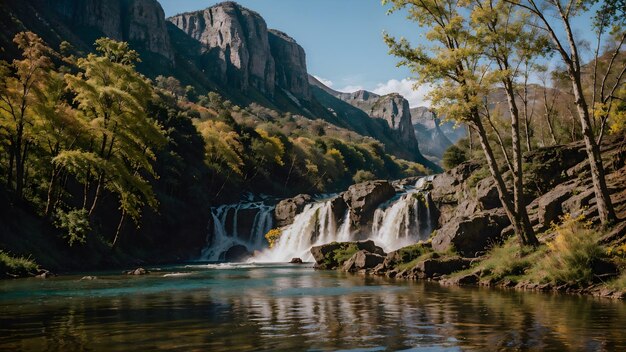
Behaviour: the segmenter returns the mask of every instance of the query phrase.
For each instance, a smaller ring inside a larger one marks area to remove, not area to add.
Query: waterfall
[[[274,206],[266,204],[262,201],[247,201],[234,204],[223,205],[211,209],[211,219],[208,230],[207,245],[202,251],[200,260],[207,261],[217,261],[224,260],[225,253],[231,248],[237,246],[244,246],[249,253],[266,248],[264,236],[272,227],[273,223],[273,212]]]
[[[334,216],[332,206],[332,200],[323,200],[306,206],[304,210],[294,218],[294,222],[283,230],[280,238],[273,248],[267,249],[254,257],[254,261],[261,262],[283,262],[295,257],[301,258],[305,261],[309,261],[313,260],[309,250],[313,246],[327,243],[339,240],[338,235],[343,234],[346,240],[350,240],[349,227],[347,229],[343,227],[338,229]]]
[[[285,227],[279,239],[271,249],[267,249],[255,255],[252,261],[259,262],[284,262],[296,257],[300,258],[305,261],[314,261],[310,251],[311,247],[336,241],[340,242],[370,239],[387,252],[424,240],[428,239],[432,231],[434,205],[428,192],[424,190],[426,183],[433,179],[429,177],[424,177],[417,181],[414,187],[409,187],[395,197],[380,206],[375,212],[370,230],[363,233],[362,228],[359,232],[352,228],[349,209],[340,219],[336,219],[333,210],[333,199],[322,200],[312,204],[307,205],[303,211],[295,217],[293,224]]]
[[[251,261],[260,262],[284,262],[296,257],[306,261],[312,261],[311,247],[336,241],[341,242],[370,239],[387,252],[424,240],[428,239],[433,229],[433,214],[435,207],[426,186],[433,177],[425,177],[418,180],[415,185],[406,187],[393,198],[378,207],[375,211],[369,228],[353,228],[349,209],[344,212],[343,207],[337,209],[336,195],[321,195],[316,202],[306,205],[302,212],[296,215],[292,224],[281,229],[282,233],[273,248],[269,248],[264,235],[273,227],[273,213],[275,206],[251,199],[236,204],[224,205],[211,209],[211,219],[207,239],[207,246],[202,252],[201,260],[210,261],[221,261],[226,259],[225,255],[232,247],[243,246],[247,252],[255,254]]]

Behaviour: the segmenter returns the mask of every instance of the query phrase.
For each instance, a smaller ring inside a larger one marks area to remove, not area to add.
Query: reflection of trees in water
[[[61,350],[106,349],[148,350],[152,349],[259,350],[345,349],[360,347],[385,346],[390,350],[422,345],[457,346],[491,350],[511,349],[556,350],[625,350],[626,303],[612,301],[542,294],[438,286],[425,283],[390,282],[381,279],[320,273],[313,275],[280,275],[254,285],[229,289],[227,280],[224,285],[184,291],[139,295],[126,295],[114,298],[75,298],[30,305],[8,306],[0,321],[7,330],[19,329],[21,336],[0,336],[0,349]]]

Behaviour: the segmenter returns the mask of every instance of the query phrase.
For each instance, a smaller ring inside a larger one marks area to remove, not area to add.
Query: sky
[[[387,8],[381,5],[381,0],[237,0],[241,5],[257,12],[265,19],[269,28],[281,30],[295,39],[304,49],[307,55],[307,68],[310,73],[335,90],[349,92],[364,89],[380,94],[396,92],[406,97],[412,107],[428,105],[424,95],[429,91],[429,87],[415,87],[408,68],[396,67],[398,59],[388,54],[388,48],[383,41],[383,30],[397,37],[405,37],[414,44],[422,41],[423,30],[415,23],[408,21],[403,13],[387,14]],[[159,0],[167,17],[183,12],[204,9],[221,1],[215,0]],[[584,24],[588,19],[583,18],[574,22],[574,28],[585,28]],[[582,32],[583,37],[588,37],[590,33]]]

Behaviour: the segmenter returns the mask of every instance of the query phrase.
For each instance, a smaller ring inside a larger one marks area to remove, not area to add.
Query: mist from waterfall
[[[211,209],[211,221],[209,225],[207,241],[207,245],[202,251],[200,260],[207,261],[220,261],[225,260],[225,255],[229,249],[235,246],[244,246],[248,252],[252,252],[256,250],[261,250],[267,246],[264,236],[273,227],[273,214],[274,206],[265,203],[261,201],[256,202],[244,202],[219,206]],[[251,226],[242,226],[243,221],[248,221],[252,218]]]
[[[336,195],[326,195],[318,197],[316,202],[306,205],[302,212],[296,215],[292,224],[282,228],[282,233],[272,248],[268,248],[268,243],[264,236],[272,228],[274,206],[261,202],[243,201],[236,204],[224,205],[212,209],[207,246],[202,252],[201,260],[210,261],[223,261],[227,251],[234,246],[243,246],[249,253],[254,254],[250,261],[255,262],[286,262],[293,258],[300,258],[305,261],[314,261],[310,251],[311,247],[337,241],[341,242],[371,239],[379,246],[388,252],[429,238],[433,228],[433,201],[423,185],[432,178],[426,177],[421,179],[413,186],[407,187],[393,198],[380,206],[375,211],[369,228],[355,228],[351,221],[349,208],[343,215],[337,213],[333,207]]]

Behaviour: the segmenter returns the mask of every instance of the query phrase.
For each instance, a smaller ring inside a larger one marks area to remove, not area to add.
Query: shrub
[[[266,233],[264,237],[265,237],[269,244],[269,248],[273,248],[274,246],[280,238],[283,232],[279,229],[272,229],[267,233]]]
[[[442,159],[443,166],[448,170],[453,168],[468,160],[467,159],[467,156],[464,150],[455,145],[451,145],[444,153]]]
[[[21,277],[33,275],[38,271],[38,265],[34,261],[29,258],[19,257],[14,257],[9,254],[5,252],[0,250],[0,278]]]
[[[549,252],[537,265],[538,274],[542,281],[548,281],[556,283],[583,284],[587,284],[593,282],[594,276],[593,268],[594,264],[606,257],[606,252],[598,242],[600,235],[598,232],[590,228],[589,224],[583,223],[581,218],[573,219],[567,214],[563,219],[563,223],[559,226],[555,226],[554,229],[556,236],[552,242],[548,244]]]
[[[351,243],[347,246],[340,248],[336,250],[333,257],[334,257],[335,262],[341,265],[346,261],[350,259],[355,253],[359,251],[357,245]]]
[[[367,181],[375,180],[377,178],[376,177],[372,172],[364,170],[358,170],[353,177],[354,184],[355,183],[359,183]]]
[[[81,244],[85,243],[87,234],[91,231],[88,212],[84,209],[72,210],[66,212],[60,209],[56,213],[57,220],[55,223],[58,228],[64,230],[63,238],[68,241],[70,246],[77,242]]]

